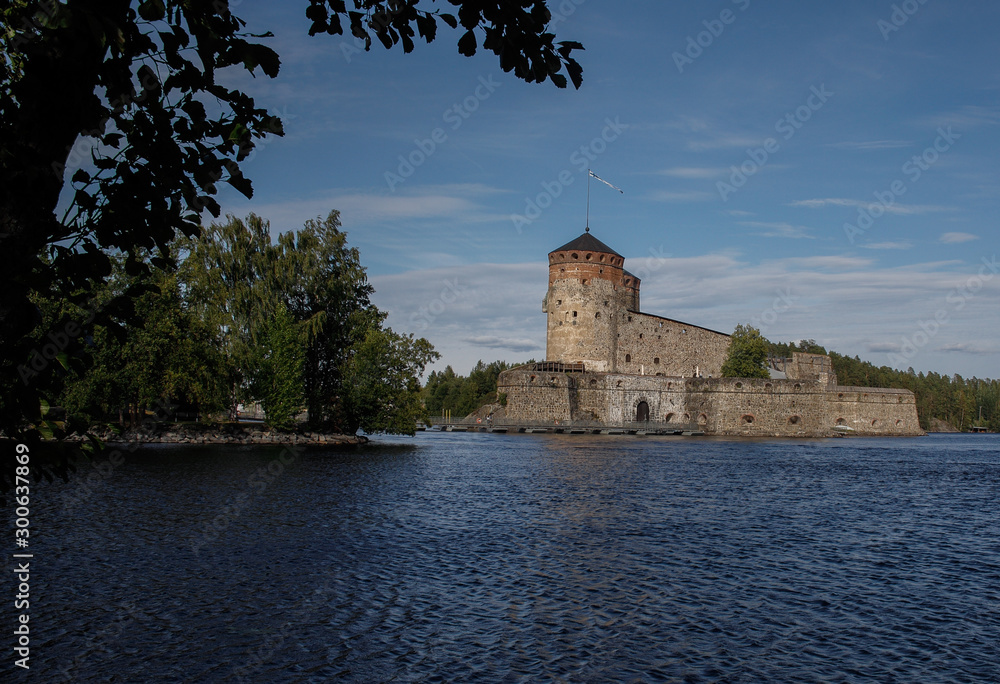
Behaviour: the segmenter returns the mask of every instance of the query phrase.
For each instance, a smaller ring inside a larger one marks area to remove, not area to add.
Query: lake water
[[[92,475],[32,488],[31,681],[187,682],[192,681],[383,681],[974,682],[1000,681],[1000,439],[998,435],[930,436],[924,438],[761,441],[671,438],[425,433],[345,451],[311,449],[293,455],[275,448],[146,446]],[[13,670],[9,647],[2,671]]]

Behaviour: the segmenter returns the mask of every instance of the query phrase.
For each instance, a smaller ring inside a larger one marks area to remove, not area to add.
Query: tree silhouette
[[[230,11],[228,1],[184,2],[177,0],[11,0],[0,9],[0,252],[8,258],[0,279],[0,428],[10,437],[38,438],[45,397],[56,396],[74,357],[87,357],[81,340],[95,323],[135,319],[130,305],[143,283],[96,307],[92,303],[95,287],[112,273],[111,255],[120,256],[130,274],[171,266],[169,245],[179,230],[190,237],[199,233],[203,211],[218,218],[217,187],[225,181],[250,198],[253,188],[239,167],[263,136],[283,134],[283,124],[243,92],[219,85],[216,74],[231,67],[274,78],[280,67],[279,55],[245,31],[245,23]],[[411,0],[310,0],[305,10],[310,34],[340,34],[346,29],[370,46],[375,38],[388,49],[401,43],[404,53],[413,50],[415,36],[429,43],[437,37],[438,20],[459,31],[458,51],[472,56],[480,46],[498,55],[501,68],[526,81],[580,86],[582,69],[570,54],[582,46],[572,42],[557,43],[546,27],[552,17],[544,1],[449,0],[458,17]],[[39,292],[53,293],[75,310],[44,330],[37,299]]]

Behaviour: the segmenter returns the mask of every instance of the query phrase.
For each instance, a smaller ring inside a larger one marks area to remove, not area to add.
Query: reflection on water
[[[420,435],[348,451],[305,450],[277,466],[279,449],[158,446],[140,449],[84,493],[80,480],[38,487],[32,543],[32,677],[40,681],[634,681],[997,681],[1000,601],[1000,440],[990,435],[884,440],[746,441],[705,439],[447,434]]]

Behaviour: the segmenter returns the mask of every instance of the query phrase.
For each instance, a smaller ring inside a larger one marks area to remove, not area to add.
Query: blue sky
[[[351,244],[358,247],[392,328],[427,337],[460,374],[479,360],[544,358],[546,253],[582,233],[586,221],[587,167],[624,190],[624,195],[596,182],[591,187],[591,232],[626,257],[626,267],[643,278],[642,310],[727,332],[738,323],[754,323],[771,340],[815,339],[831,349],[883,365],[983,377],[1000,377],[1000,278],[997,273],[997,218],[1000,207],[1000,54],[996,43],[1000,6],[985,2],[873,2],[811,3],[752,0],[666,3],[577,0],[550,3],[558,38],[583,42],[584,85],[577,91],[521,82],[503,73],[491,52],[465,59],[456,52],[458,34],[441,25],[436,42],[406,55],[377,46],[366,54],[351,37],[308,36],[303,2],[268,3],[248,0],[235,7],[253,32],[271,30],[283,66],[277,80],[233,74],[231,80],[285,120],[286,137],[266,141],[244,166],[256,189],[252,202],[227,188],[219,198],[226,212],[269,217],[274,232],[296,229],[307,219],[339,208]]]

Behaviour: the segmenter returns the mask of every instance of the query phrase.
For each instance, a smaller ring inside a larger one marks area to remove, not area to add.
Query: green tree
[[[386,315],[369,302],[372,289],[356,248],[349,247],[336,210],[324,220],[310,220],[300,231],[283,233],[273,242],[268,222],[252,214],[244,221],[231,216],[225,224],[212,224],[199,238],[185,241],[187,256],[180,268],[190,306],[215,332],[228,372],[232,410],[237,402],[261,400],[270,425],[288,429],[304,404],[312,427],[352,433],[361,428],[369,432],[413,432],[419,412],[419,377],[427,363],[438,356],[426,340],[401,336],[382,326]]]
[[[360,429],[368,433],[384,432],[413,435],[418,421],[427,419],[427,411],[421,399],[419,379],[428,363],[440,357],[425,339],[414,339],[412,335],[401,335],[374,325],[369,328],[351,349],[343,370],[342,403],[343,419],[347,432],[353,433]]]
[[[738,324],[732,334],[727,357],[722,366],[721,373],[723,377],[754,378],[769,378],[769,372],[766,364],[769,347],[766,339],[762,337],[759,330],[748,325]]]
[[[215,334],[218,347],[226,360],[223,376],[229,390],[228,409],[231,419],[235,420],[238,404],[254,400],[250,388],[251,379],[261,375],[260,367],[267,353],[265,331],[282,303],[279,283],[274,275],[279,269],[279,252],[272,244],[269,222],[251,213],[245,221],[230,215],[225,223],[212,223],[196,238],[180,240],[180,250],[183,260],[179,270],[188,305]]]
[[[440,372],[434,371],[428,377],[423,392],[424,401],[430,415],[440,415],[443,410],[450,410],[454,416],[466,416],[486,404],[497,402],[497,384],[500,373],[521,364],[512,364],[499,360],[487,364],[479,360],[468,376],[457,376],[450,365]]]
[[[226,388],[221,379],[224,360],[217,348],[211,330],[185,308],[176,276],[161,273],[153,276],[153,287],[137,298],[134,309],[140,322],[118,327],[97,325],[91,338],[93,362],[89,369],[76,368],[70,375],[59,402],[72,414],[78,414],[92,421],[118,415],[120,421],[135,427],[141,422],[148,407],[183,402],[195,405],[201,413],[214,413],[225,405]],[[113,290],[119,282],[134,279],[118,269],[108,287]]]
[[[281,266],[274,271],[276,279],[292,317],[304,327],[306,343],[304,366],[305,398],[310,423],[317,428],[336,428],[343,412],[340,400],[344,383],[343,370],[350,354],[350,350],[371,328],[380,326],[384,316],[369,300],[374,290],[368,281],[358,250],[347,245],[347,234],[342,230],[338,211],[332,211],[325,219],[309,220],[299,232],[283,234],[277,239]]]
[[[252,394],[259,399],[265,414],[266,423],[273,428],[286,431],[294,426],[294,419],[304,406],[303,373],[305,354],[305,347],[300,329],[289,313],[283,302],[277,307],[273,316],[265,325],[261,337],[261,356],[251,383]]]
[[[242,91],[221,86],[216,74],[232,67],[276,77],[280,65],[279,56],[248,33],[227,2],[183,2],[179,0],[12,0],[0,8],[0,252],[10,258],[0,278],[0,428],[10,435],[31,436],[45,398],[58,394],[65,376],[53,363],[31,374],[24,371],[32,359],[42,315],[33,294],[52,290],[72,304],[86,310],[99,284],[112,274],[111,252],[123,254],[129,274],[170,266],[170,245],[178,230],[191,237],[200,231],[202,211],[220,216],[215,196],[219,182],[227,182],[249,198],[253,187],[240,168],[262,136],[283,134],[283,124]],[[415,35],[429,43],[435,39],[439,19],[453,29],[462,28],[457,47],[462,55],[473,55],[480,46],[498,55],[501,68],[530,83],[550,80],[557,86],[581,85],[581,68],[570,54],[582,46],[571,42],[556,43],[547,28],[551,15],[542,0],[519,3],[452,0],[458,16],[417,7],[419,0],[308,0],[309,34],[341,34],[345,26],[370,46],[373,36],[387,48],[401,43],[404,53],[413,50]],[[128,293],[121,293],[87,318],[82,337],[94,326],[130,314]],[[65,213],[55,215],[62,195],[71,198]],[[76,160],[80,140],[90,150]]]

